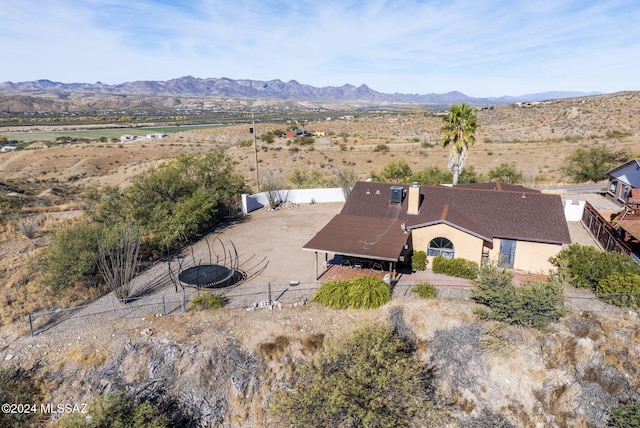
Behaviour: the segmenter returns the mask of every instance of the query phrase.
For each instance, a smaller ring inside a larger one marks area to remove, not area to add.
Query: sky
[[[373,90],[385,93],[424,94],[457,91],[476,97],[512,96],[551,91],[613,92],[640,89],[640,3],[635,0],[527,0],[366,0],[183,0],[0,0],[0,82],[17,82],[44,79],[66,83],[119,83],[142,80],[167,80],[184,76],[240,79],[293,81],[318,87],[367,84]]]

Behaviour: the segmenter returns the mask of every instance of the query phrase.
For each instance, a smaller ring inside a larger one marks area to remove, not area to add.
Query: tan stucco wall
[[[427,251],[429,242],[433,239],[439,237],[443,237],[448,239],[454,244],[455,258],[462,258],[480,263],[482,254],[483,244],[483,240],[445,224],[439,224],[412,230],[412,234],[413,250]],[[429,257],[429,263],[431,263],[433,257]]]
[[[483,240],[446,224],[435,225],[412,230],[413,249],[427,252],[428,243],[433,239],[439,237],[447,238],[454,244],[455,258],[462,258],[480,263],[484,244]],[[521,241],[517,241],[516,245],[514,265],[514,269],[534,273],[547,273],[555,267],[547,260],[562,250],[562,245]],[[489,257],[491,261],[497,263],[500,250],[500,239],[493,239],[493,248],[489,250]],[[433,257],[428,257],[431,264]]]
[[[534,273],[548,273],[548,271],[553,270],[554,266],[547,260],[562,250],[562,245],[521,241],[517,241],[516,245],[514,265],[514,269]],[[494,239],[493,244],[493,248],[489,252],[489,256],[491,261],[497,264],[499,258],[500,246],[500,239]]]

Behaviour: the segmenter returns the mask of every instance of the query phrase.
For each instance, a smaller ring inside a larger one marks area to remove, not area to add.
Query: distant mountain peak
[[[45,79],[35,81],[14,83],[10,82],[0,83],[0,94],[13,95],[30,95],[79,93],[96,94],[118,94],[150,96],[212,97],[243,99],[263,99],[297,101],[314,101],[318,102],[335,101],[339,102],[352,101],[362,101],[374,103],[397,103],[446,106],[463,101],[473,105],[505,104],[521,101],[537,101],[545,99],[562,98],[590,95],[595,93],[563,92],[550,92],[542,94],[531,94],[519,97],[479,98],[470,97],[458,91],[453,91],[442,94],[387,94],[375,91],[365,84],[357,86],[347,84],[340,86],[316,87],[291,80],[285,83],[279,79],[267,81],[258,81],[246,79],[232,79],[227,77],[215,78],[197,78],[189,75],[165,81],[138,81],[109,85],[98,82],[94,84],[84,83],[67,83],[55,82]]]

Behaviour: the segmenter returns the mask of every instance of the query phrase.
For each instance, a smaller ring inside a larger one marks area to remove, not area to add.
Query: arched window
[[[453,243],[449,239],[442,237],[437,237],[430,241],[427,251],[427,256],[442,256],[450,259],[454,258],[455,249]]]

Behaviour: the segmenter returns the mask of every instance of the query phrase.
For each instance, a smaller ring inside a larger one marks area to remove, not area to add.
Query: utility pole
[[[255,164],[256,178],[257,192],[260,192],[259,173],[258,159],[257,140],[256,134],[255,123],[254,115],[252,112],[252,128],[251,126],[250,131],[253,135],[254,141],[254,150]]]

